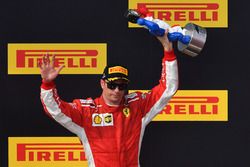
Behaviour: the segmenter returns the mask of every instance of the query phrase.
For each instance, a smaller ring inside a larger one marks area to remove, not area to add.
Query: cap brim
[[[123,80],[124,80],[128,82],[129,82],[129,79],[128,79],[124,77],[115,77],[111,78],[107,78],[108,81]]]

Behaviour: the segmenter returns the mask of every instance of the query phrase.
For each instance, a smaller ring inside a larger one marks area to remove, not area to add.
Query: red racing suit
[[[126,95],[118,107],[110,106],[105,103],[102,96],[95,99],[90,98],[86,99],[77,99],[70,103],[65,102],[58,96],[54,82],[46,83],[42,83],[41,88],[41,100],[45,111],[60,124],[78,136],[83,144],[89,167],[139,167],[139,158],[141,143],[146,125],[160,112],[161,112],[171,98],[177,90],[178,84],[178,76],[177,61],[175,55],[173,52],[165,52],[162,61],[162,74],[158,85],[153,88],[150,92],[146,93],[137,92]]]

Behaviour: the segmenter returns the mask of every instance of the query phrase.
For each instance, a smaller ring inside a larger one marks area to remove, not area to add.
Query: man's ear
[[[100,79],[100,84],[102,89],[103,89],[105,85],[104,86],[105,82],[104,80]]]

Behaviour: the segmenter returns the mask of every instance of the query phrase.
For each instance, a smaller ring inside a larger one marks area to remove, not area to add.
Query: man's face
[[[109,82],[105,80],[101,80],[101,86],[103,90],[103,97],[106,103],[108,103],[110,105],[119,105],[127,89],[128,82],[123,80],[114,80],[116,81]]]

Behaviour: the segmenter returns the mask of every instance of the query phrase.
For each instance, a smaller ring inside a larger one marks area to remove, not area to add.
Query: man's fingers
[[[61,65],[57,70],[58,73],[60,73],[60,72],[65,66],[66,65]]]
[[[46,55],[44,55],[42,59],[42,64],[44,64],[45,66],[46,62]]]
[[[47,52],[46,59],[46,63],[49,65],[50,64],[50,60],[49,55]]]
[[[43,65],[47,65],[45,66],[49,65],[50,61],[48,53],[44,55],[42,61]]]
[[[53,67],[54,67],[55,57],[54,53],[52,56],[51,65]]]

